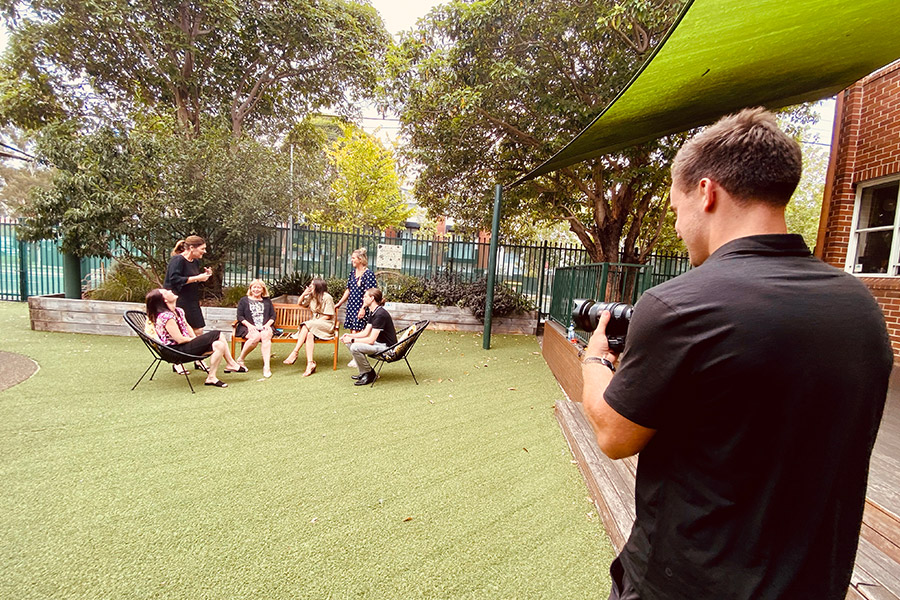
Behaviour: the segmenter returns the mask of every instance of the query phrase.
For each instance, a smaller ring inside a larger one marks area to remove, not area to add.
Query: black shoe
[[[356,374],[358,375],[350,375],[351,379],[355,380],[359,380],[362,376],[361,374]]]
[[[360,375],[354,385],[357,386],[363,386],[368,385],[374,382],[375,378],[375,371],[370,371]]]

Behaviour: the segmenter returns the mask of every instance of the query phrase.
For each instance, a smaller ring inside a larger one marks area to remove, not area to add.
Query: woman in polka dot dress
[[[359,248],[353,251],[350,258],[353,268],[348,277],[347,288],[335,306],[335,311],[346,302],[347,306],[345,316],[345,328],[350,333],[357,333],[365,328],[367,321],[365,310],[363,306],[363,296],[366,290],[377,287],[375,275],[368,267],[367,248]],[[354,360],[347,365],[351,367],[356,366]]]

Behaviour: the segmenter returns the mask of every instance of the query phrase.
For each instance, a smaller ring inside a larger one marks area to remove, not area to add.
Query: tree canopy
[[[199,134],[202,122],[227,123],[236,137],[250,126],[280,127],[313,110],[324,107],[345,108],[374,88],[389,38],[376,11],[368,4],[346,0],[114,0],[101,2],[77,0],[0,0],[0,8],[11,31],[0,75],[0,121],[32,129],[70,117],[120,117],[149,109],[162,114],[175,114],[183,131]]]
[[[388,227],[401,225],[412,213],[402,198],[397,164],[391,149],[385,148],[377,138],[350,124],[345,124],[342,129],[342,135],[331,144],[327,152],[332,173],[328,202],[311,211],[308,215],[309,222],[327,227],[338,228],[351,226],[383,229]]]
[[[80,256],[119,256],[147,269],[160,282],[174,241],[195,233],[207,239],[209,251],[204,261],[215,267],[223,265],[226,256],[263,227],[272,225],[287,209],[288,194],[284,154],[267,149],[247,136],[235,141],[227,129],[210,129],[192,138],[173,133],[171,123],[149,120],[133,128],[104,126],[89,134],[79,133],[69,124],[46,127],[38,141],[38,151],[56,166],[49,187],[37,191],[23,211],[25,219],[23,232],[27,238],[60,238],[65,252]],[[209,285],[215,290],[221,283],[221,268]]]
[[[618,93],[677,16],[683,3],[666,0],[599,0],[595,2],[490,0],[482,2],[452,1],[433,10],[413,31],[404,36],[387,64],[397,79],[389,91],[400,115],[411,158],[423,166],[415,188],[416,197],[432,212],[451,215],[461,227],[480,228],[489,226],[492,183],[509,183],[564,145],[594,118]],[[514,238],[521,222],[565,219],[595,261],[618,261],[621,247],[626,261],[637,262],[649,251],[664,222],[669,163],[681,138],[675,136],[568,168],[505,192],[503,227],[504,235]]]

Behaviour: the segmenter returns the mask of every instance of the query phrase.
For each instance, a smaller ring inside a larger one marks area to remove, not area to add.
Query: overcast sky
[[[427,14],[432,7],[442,3],[442,0],[370,0],[371,4],[380,14],[388,31],[395,35],[399,32],[410,28],[415,25],[417,19]]]

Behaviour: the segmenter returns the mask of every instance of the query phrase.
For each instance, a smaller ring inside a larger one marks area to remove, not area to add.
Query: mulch
[[[28,379],[39,369],[39,365],[33,360],[23,355],[4,351],[0,351],[0,392]]]

